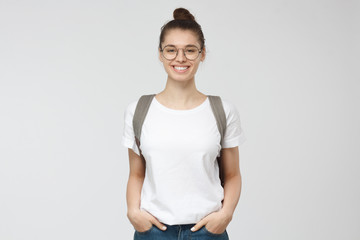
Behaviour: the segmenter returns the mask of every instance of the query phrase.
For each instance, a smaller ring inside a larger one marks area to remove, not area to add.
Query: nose
[[[177,61],[182,62],[186,61],[185,52],[184,54],[184,49],[179,49],[178,48],[178,53],[176,59]],[[181,50],[182,52],[179,51]]]

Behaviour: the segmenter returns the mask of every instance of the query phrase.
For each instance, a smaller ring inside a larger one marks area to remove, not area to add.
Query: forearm
[[[234,212],[240,197],[241,192],[241,188],[242,182],[240,172],[239,174],[226,178],[225,177],[224,186],[224,197],[222,210],[223,210],[232,218]]]
[[[141,194],[141,190],[143,185],[144,177],[142,177],[134,175],[130,175],[128,180],[127,189],[126,195],[127,203],[128,214],[135,210],[139,210],[140,208]]]

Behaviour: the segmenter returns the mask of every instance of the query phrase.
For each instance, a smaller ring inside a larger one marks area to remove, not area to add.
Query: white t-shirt
[[[187,110],[175,110],[162,105],[154,96],[143,124],[140,140],[140,147],[146,162],[146,172],[141,194],[141,204],[140,208],[152,214],[161,222],[169,225],[180,224],[189,224],[196,223],[210,213],[221,209],[224,192],[219,179],[219,169],[216,157],[220,155],[220,135],[212,109],[208,98],[201,104],[194,108]],[[222,97],[223,105],[227,121],[227,125],[223,141],[223,148],[229,148],[241,145],[246,139],[240,123],[240,116],[235,106]],[[129,103],[124,114],[124,129],[121,143],[126,147],[133,149],[139,156],[139,151],[136,144],[132,124],[133,116],[138,100]]]

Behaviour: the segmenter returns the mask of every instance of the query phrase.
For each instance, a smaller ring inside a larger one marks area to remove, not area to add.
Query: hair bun
[[[173,15],[174,19],[177,20],[190,20],[195,21],[195,20],[194,16],[186,9],[184,8],[178,8],[174,10]]]

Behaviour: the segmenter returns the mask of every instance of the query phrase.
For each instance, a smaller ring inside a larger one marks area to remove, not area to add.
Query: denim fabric
[[[148,230],[144,232],[139,232],[135,230],[134,236],[134,240],[229,240],[229,238],[226,230],[220,234],[216,234],[209,231],[204,226],[200,229],[194,232],[190,230],[195,224],[191,224],[171,225],[163,224],[167,226],[167,230],[164,231],[159,229],[158,227],[154,225]]]

